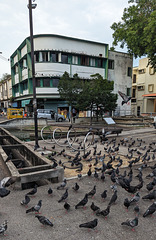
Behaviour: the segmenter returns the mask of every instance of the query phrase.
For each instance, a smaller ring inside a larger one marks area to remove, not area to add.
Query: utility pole
[[[35,144],[34,149],[37,150],[35,149],[39,148],[38,139],[38,130],[37,113],[37,107],[36,90],[36,84],[35,73],[34,56],[34,52],[33,35],[33,24],[32,13],[32,9],[35,9],[37,5],[38,4],[32,3],[32,0],[29,0],[28,8],[29,10],[29,15],[30,31],[30,36],[31,50],[31,54],[32,70],[32,74],[33,90],[33,107],[34,117],[35,133]],[[35,0],[33,0],[34,3]]]

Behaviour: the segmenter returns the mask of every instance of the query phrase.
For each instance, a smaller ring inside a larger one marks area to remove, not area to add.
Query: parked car
[[[55,110],[47,109],[37,109],[37,117],[40,118],[44,118],[52,120],[50,119],[52,119],[56,121],[63,122],[61,121],[65,121],[65,119],[64,115],[59,114],[54,111]]]

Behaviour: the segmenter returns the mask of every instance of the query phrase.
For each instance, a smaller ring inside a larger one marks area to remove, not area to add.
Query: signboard
[[[104,118],[105,122],[108,124],[115,124],[115,123],[113,119],[109,117],[110,118]]]

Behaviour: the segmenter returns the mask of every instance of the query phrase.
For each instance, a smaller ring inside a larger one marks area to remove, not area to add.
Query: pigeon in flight
[[[132,227],[133,232],[134,230],[134,226],[135,228],[138,224],[138,217],[133,218],[135,219],[129,220],[129,219],[124,222],[121,223],[121,225],[126,225]]]
[[[39,211],[42,205],[42,200],[38,200],[40,201],[33,207],[27,210],[26,209],[26,213],[32,212],[36,212],[39,213]]]
[[[88,228],[93,229],[97,226],[98,222],[98,219],[94,219],[93,221],[87,222],[79,225],[80,228]]]
[[[128,96],[120,91],[118,91],[119,95],[122,97],[123,101],[122,100],[122,105],[127,104],[127,103],[131,98],[132,97]]]
[[[21,205],[23,205],[27,206],[30,201],[30,197],[27,195],[25,195],[25,199],[21,201]]]
[[[3,224],[0,225],[0,234],[3,234],[4,236],[4,233],[7,229],[7,225],[8,221],[6,219]]]
[[[44,225],[47,225],[53,227],[53,223],[47,218],[45,216],[41,216],[37,215],[34,217],[38,218],[39,222]]]

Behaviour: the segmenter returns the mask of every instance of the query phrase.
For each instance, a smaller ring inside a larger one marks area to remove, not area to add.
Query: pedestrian
[[[74,107],[72,110],[73,123],[75,123],[76,113],[76,109]]]

